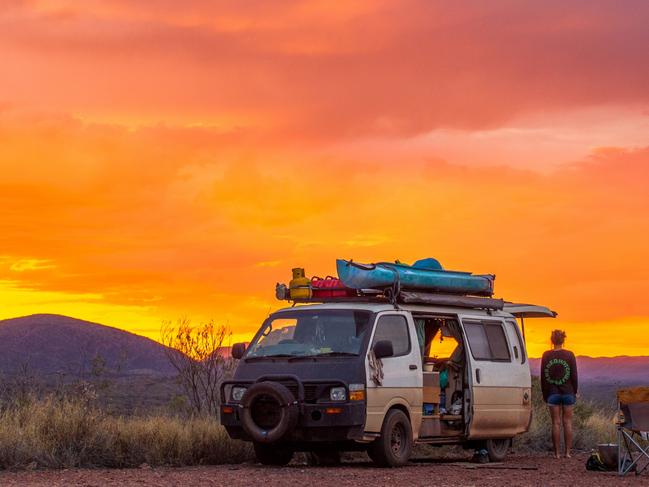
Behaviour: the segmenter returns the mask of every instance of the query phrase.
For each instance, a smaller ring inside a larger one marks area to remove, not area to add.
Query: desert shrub
[[[0,414],[0,468],[20,468],[121,467],[135,467],[145,463],[149,465],[184,465],[236,463],[251,459],[253,454],[246,443],[231,440],[215,418],[197,417],[189,419],[167,416],[141,417],[111,417],[82,397],[59,397],[52,395],[41,399],[35,399],[6,407]]]
[[[168,322],[163,325],[161,331],[161,342],[166,346],[165,351],[169,362],[178,373],[177,380],[184,392],[192,413],[198,415],[207,415],[218,416],[220,400],[219,394],[221,382],[232,372],[236,362],[222,351],[229,344],[231,337],[231,332],[228,327],[210,322],[198,324],[193,324],[187,319],[181,319],[175,324]]]

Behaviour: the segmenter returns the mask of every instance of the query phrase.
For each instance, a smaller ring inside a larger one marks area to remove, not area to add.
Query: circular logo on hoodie
[[[571,373],[570,365],[563,359],[554,358],[547,363],[544,372],[545,379],[548,383],[556,385],[563,385],[569,380]]]

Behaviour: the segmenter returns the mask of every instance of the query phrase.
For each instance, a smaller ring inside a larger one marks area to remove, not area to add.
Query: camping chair
[[[639,475],[643,471],[649,467],[649,444],[648,440],[649,424],[649,387],[638,387],[619,390],[617,396],[619,408],[617,425],[618,459],[618,474],[624,475],[633,470]]]

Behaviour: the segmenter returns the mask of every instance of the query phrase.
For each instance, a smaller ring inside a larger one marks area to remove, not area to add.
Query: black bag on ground
[[[590,471],[609,471],[609,469],[602,461],[598,452],[592,452],[586,462],[586,469]]]

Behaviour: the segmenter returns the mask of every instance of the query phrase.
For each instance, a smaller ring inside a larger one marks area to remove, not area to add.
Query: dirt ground
[[[0,472],[0,487],[21,485],[54,487],[63,486],[100,486],[123,485],[152,486],[226,486],[230,487],[255,485],[272,486],[303,485],[334,486],[383,485],[440,486],[451,485],[474,486],[567,486],[587,485],[591,487],[618,485],[649,486],[649,472],[639,476],[631,475],[622,479],[611,473],[597,473],[584,470],[587,454],[579,454],[571,459],[554,460],[548,456],[511,456],[503,463],[478,466],[463,459],[429,460],[414,460],[409,466],[399,469],[377,469],[368,462],[347,463],[335,468],[313,467],[297,464],[282,468],[264,467],[250,464],[179,468],[150,468],[146,466],[136,469],[88,469],[9,472]]]

